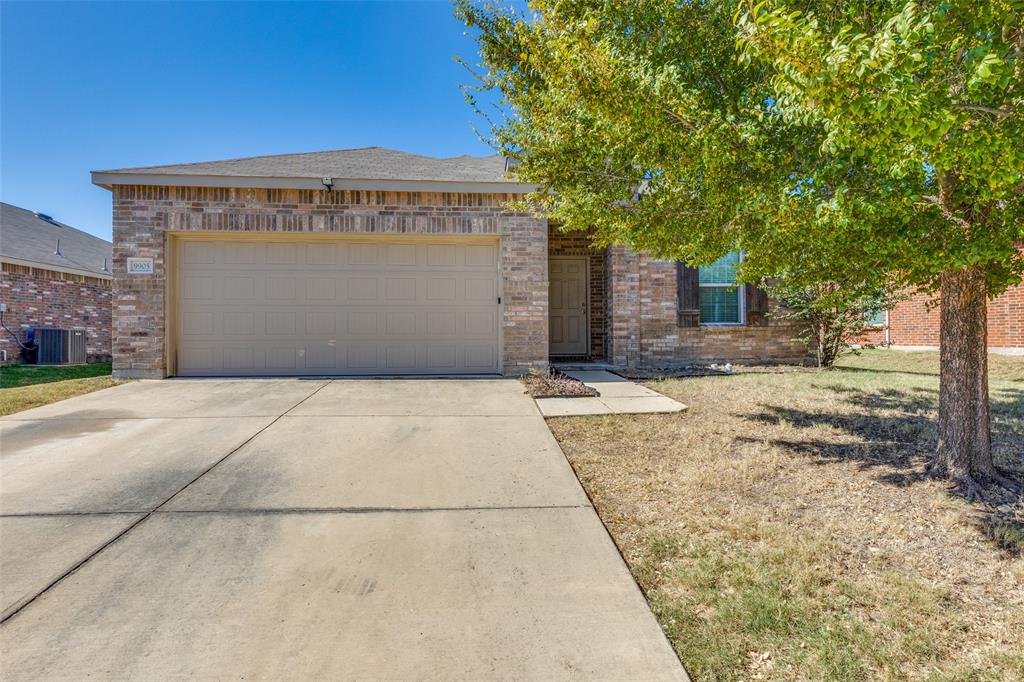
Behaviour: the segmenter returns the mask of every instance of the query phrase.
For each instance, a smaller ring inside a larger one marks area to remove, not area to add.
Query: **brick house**
[[[734,285],[735,254],[708,268],[690,269],[621,247],[595,248],[584,233],[565,233],[536,216],[507,210],[507,203],[534,189],[509,176],[502,157],[433,158],[374,148],[93,172],[93,182],[112,191],[114,242],[113,354],[115,375],[125,377],[363,374],[518,374],[562,360],[590,360],[629,367],[715,361],[798,360],[807,355],[793,328],[768,317],[769,300],[758,289]]]
[[[863,339],[865,343],[888,346],[910,350],[926,350],[939,348],[939,308],[937,298],[921,292],[914,292],[874,319],[873,324],[865,333]],[[988,303],[988,345],[991,352],[1014,354],[1024,354],[1024,282],[1019,282]]]
[[[11,363],[21,362],[20,348],[12,333],[24,344],[28,328],[49,327],[85,330],[89,361],[109,360],[111,356],[111,317],[112,277],[110,271],[112,252],[111,243],[57,221],[46,215],[3,203],[0,207],[0,302],[8,307],[2,318],[7,329],[0,329],[0,357]]]

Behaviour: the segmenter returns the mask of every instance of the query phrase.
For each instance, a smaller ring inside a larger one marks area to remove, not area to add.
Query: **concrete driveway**
[[[686,676],[532,400],[514,380],[182,380],[132,383],[3,418],[0,422],[0,676],[4,679],[493,679],[683,680]]]

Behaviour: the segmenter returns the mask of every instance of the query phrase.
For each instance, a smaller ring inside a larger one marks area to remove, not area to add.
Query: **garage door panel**
[[[306,259],[305,261],[306,265],[321,266],[333,266],[337,264],[337,249],[336,245],[329,243],[319,243],[315,244],[307,244],[305,250]]]
[[[481,310],[479,311],[468,311],[464,314],[465,318],[464,334],[468,337],[476,339],[486,339],[490,337],[497,323],[495,311]]]
[[[316,302],[323,301],[332,302],[336,300],[338,290],[336,278],[332,277],[308,276],[305,281],[306,283],[306,300]]]
[[[498,243],[425,240],[319,240],[315,242],[292,241],[185,241],[179,253],[178,373],[184,375],[407,374],[496,372],[499,368]]]
[[[495,267],[497,263],[497,246],[489,244],[487,245],[465,245],[465,265],[472,268],[491,269]]]
[[[300,335],[300,331],[297,327],[296,322],[296,315],[294,311],[267,311],[265,318],[265,333],[268,335],[285,335],[294,337]]]
[[[465,348],[465,368],[472,370],[475,369],[481,371],[485,368],[494,366],[496,362],[496,351],[494,346],[487,344],[483,345],[467,345]]]
[[[417,249],[416,245],[410,244],[389,244],[385,246],[386,258],[386,264],[390,267],[412,267],[417,265]]]
[[[334,336],[336,329],[336,315],[334,311],[308,311],[306,314],[306,335],[311,336]]]
[[[287,302],[296,300],[296,277],[268,277],[265,281],[265,287],[266,297],[267,301]]]
[[[384,335],[386,338],[395,337],[415,337],[417,334],[417,316],[415,311],[388,311],[384,313],[385,324],[384,327]]]
[[[208,337],[216,334],[215,323],[215,314],[212,312],[195,311],[184,314],[182,320],[182,331],[183,336],[204,337]]]
[[[205,277],[192,275],[183,279],[183,297],[188,300],[212,301],[215,297],[215,285],[213,277]]]
[[[222,351],[223,355],[223,367],[227,370],[238,370],[242,371],[253,370],[256,368],[255,359],[256,349],[250,346],[225,346]]]
[[[182,251],[182,259],[184,264],[212,264],[216,262],[218,250],[217,244],[210,242],[186,242]]]
[[[379,243],[352,242],[347,244],[348,264],[352,266],[378,266]]]
[[[415,301],[417,296],[417,279],[413,277],[387,277],[385,285],[385,298],[387,302],[398,302],[405,303]]]
[[[347,312],[347,330],[350,336],[375,337],[378,333],[378,312],[373,310],[355,310]]]
[[[222,313],[222,327],[224,335],[233,337],[242,336],[254,336],[256,331],[255,328],[255,313],[248,311],[231,311]]]
[[[198,347],[186,346],[181,350],[181,364],[195,371],[212,371],[219,368],[214,360],[214,349]]]
[[[221,291],[223,301],[252,301],[256,299],[256,278],[252,276],[226,276],[223,281],[223,285]]]
[[[250,265],[255,264],[256,252],[256,245],[251,243],[230,243],[225,245],[223,253],[224,258],[223,262],[227,265],[247,264]]]
[[[367,277],[350,277],[347,281],[347,298],[349,301],[366,302],[372,302],[377,303],[379,298],[379,290],[377,278]]]
[[[304,349],[305,368],[309,370],[332,371],[338,366],[338,355],[336,346],[327,343],[319,344],[307,344]]]
[[[297,265],[298,244],[289,243],[270,243],[265,246],[266,252],[266,263],[276,265]]]
[[[297,363],[298,353],[296,348],[290,347],[273,347],[266,350],[266,367],[270,370],[295,370],[299,368]]]

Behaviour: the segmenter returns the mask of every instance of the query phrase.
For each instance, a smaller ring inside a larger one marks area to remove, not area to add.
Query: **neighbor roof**
[[[505,158],[497,155],[481,157],[467,156],[440,158],[425,156],[379,147],[254,157],[217,161],[96,171],[92,175],[93,183],[107,187],[122,184],[323,189],[325,178],[336,189],[352,189],[409,191],[522,192],[534,189],[518,183],[507,175]]]
[[[112,243],[52,219],[48,216],[5,203],[0,203],[0,260],[14,264],[104,278],[110,278],[109,268],[112,256]],[[56,254],[58,240],[60,240],[60,255]]]

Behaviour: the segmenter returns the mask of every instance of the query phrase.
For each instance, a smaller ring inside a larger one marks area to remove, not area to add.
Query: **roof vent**
[[[505,171],[506,173],[510,172],[516,168],[521,162],[517,159],[510,157],[505,157]]]
[[[64,255],[61,252],[61,247],[60,240],[59,237],[56,241],[56,245],[54,255],[60,256]]]
[[[103,260],[102,272],[110,272],[108,265],[108,260],[106,257]]]
[[[40,219],[57,226],[61,225],[52,217],[48,215],[38,212],[33,213]]]

